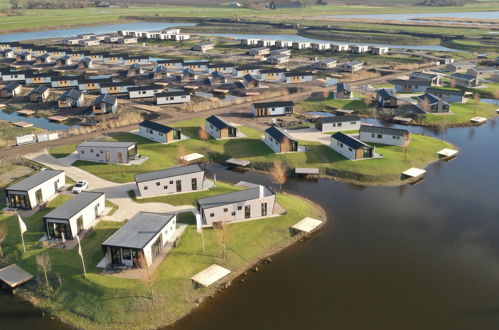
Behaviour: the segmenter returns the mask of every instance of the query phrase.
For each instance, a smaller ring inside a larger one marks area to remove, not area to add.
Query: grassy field
[[[33,127],[23,128],[14,126],[8,122],[0,119],[0,146],[7,146],[15,144],[15,137],[27,134],[38,133],[45,131],[39,128]]]
[[[134,175],[142,172],[164,169],[179,164],[175,161],[179,155],[178,146],[182,145],[186,153],[198,152],[217,162],[221,162],[231,157],[247,159],[251,161],[251,167],[259,170],[268,171],[275,160],[282,160],[288,164],[290,168],[299,167],[319,167],[323,173],[342,179],[369,184],[393,184],[400,183],[400,173],[410,167],[417,167],[424,168],[430,163],[437,160],[436,152],[441,149],[452,146],[444,141],[427,136],[413,135],[411,144],[406,154],[402,147],[378,145],[377,152],[384,155],[383,159],[352,162],[321,143],[306,141],[300,141],[300,145],[308,147],[311,151],[302,153],[276,154],[261,140],[263,133],[246,127],[241,127],[247,138],[224,140],[217,140],[211,139],[204,141],[197,138],[197,132],[203,120],[198,119],[176,123],[172,125],[182,129],[183,133],[192,138],[178,143],[164,145],[153,142],[133,134],[126,133],[113,135],[115,140],[124,141],[135,141],[139,143],[139,152],[151,158],[144,163],[136,166],[127,166],[78,161],[74,165],[105,179],[116,182],[129,182],[134,180]]]
[[[10,31],[23,31],[30,30],[63,28],[78,25],[110,24],[124,21],[125,16],[151,16],[151,20],[161,17],[184,18],[222,18],[270,16],[274,17],[291,15],[296,16],[316,16],[351,14],[362,14],[422,12],[436,13],[441,12],[482,11],[498,10],[499,4],[495,3],[475,3],[464,6],[452,7],[395,6],[341,5],[313,6],[309,8],[295,9],[263,10],[255,10],[225,6],[202,7],[198,6],[131,6],[127,8],[92,8],[70,9],[40,9],[26,10],[22,16],[3,16],[0,21],[0,33],[6,33]]]
[[[49,149],[52,156],[56,158],[63,158],[68,156],[74,152],[76,151],[76,145],[78,144],[67,144],[69,145],[55,146],[49,148]]]
[[[468,100],[468,102],[464,104],[458,103],[451,103],[451,112],[454,114],[446,115],[441,115],[427,114],[425,118],[421,122],[423,125],[438,126],[470,124],[470,119],[477,116],[488,118],[493,118],[498,116],[495,110],[499,107],[497,105],[481,102],[475,107],[473,100]]]
[[[76,249],[70,250],[51,248],[42,248],[38,240],[43,234],[41,217],[71,196],[60,196],[49,203],[48,208],[25,220],[28,230],[25,237],[28,251],[23,254],[17,218],[0,215],[0,221],[8,224],[9,234],[3,245],[6,257],[1,262],[6,263],[17,257],[16,263],[29,272],[42,278],[42,274],[36,267],[35,256],[45,252],[49,254],[52,266],[49,275],[54,285],[56,276],[62,278],[62,286],[55,285],[55,293],[49,293],[41,288],[34,282],[27,286],[29,293],[35,295],[30,301],[76,327],[88,329],[150,329],[171,323],[189,312],[200,299],[215,293],[216,288],[197,290],[192,287],[190,277],[210,265],[216,263],[236,272],[245,270],[259,258],[269,254],[293,242],[288,227],[306,216],[322,218],[323,214],[320,208],[298,197],[284,194],[278,196],[278,202],[288,211],[286,215],[264,220],[253,221],[230,225],[225,229],[226,245],[225,255],[222,247],[221,230],[204,229],[205,248],[203,252],[201,237],[195,230],[193,214],[189,213],[179,215],[179,222],[191,223],[182,238],[180,246],[172,250],[155,273],[151,275],[154,295],[153,300],[148,286],[145,282],[106,275],[102,275],[96,265],[104,257],[100,244],[123,224],[114,222],[100,222],[92,234],[81,242],[88,273],[86,277],[82,277],[82,266]]]

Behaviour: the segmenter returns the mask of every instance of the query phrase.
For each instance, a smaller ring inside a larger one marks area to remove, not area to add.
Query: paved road
[[[174,206],[164,203],[137,203],[128,197],[128,191],[135,189],[135,182],[125,183],[117,183],[106,180],[96,176],[77,167],[70,165],[77,159],[75,154],[69,155],[68,157],[56,159],[50,155],[46,149],[42,151],[25,155],[25,157],[56,170],[64,170],[67,176],[76,181],[81,180],[85,180],[89,182],[89,191],[93,191],[104,192],[106,195],[106,199],[117,205],[118,209],[113,215],[104,217],[104,220],[115,221],[123,221],[130,218],[137,213],[141,211],[164,213],[176,213],[186,211],[192,211],[197,212],[194,206],[190,205],[178,206]]]

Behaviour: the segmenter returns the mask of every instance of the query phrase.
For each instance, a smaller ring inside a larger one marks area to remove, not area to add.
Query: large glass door
[[[70,226],[68,224],[64,223],[55,223],[49,222],[48,224],[49,238],[52,239],[62,239],[62,235],[64,234],[64,238],[67,239],[73,239]]]
[[[42,191],[43,190],[39,189],[35,192],[35,196],[37,204],[41,204],[43,202],[43,198]]]
[[[245,205],[245,219],[247,219],[251,218],[251,206],[249,205]]]
[[[9,202],[11,207],[16,208],[21,208],[26,209],[30,208],[29,202],[27,196],[25,195],[11,194],[13,195],[9,195]]]
[[[111,263],[114,265],[122,265],[121,248],[113,247],[111,247]]]

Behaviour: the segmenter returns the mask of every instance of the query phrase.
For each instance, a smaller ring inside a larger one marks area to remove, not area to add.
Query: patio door
[[[182,184],[181,180],[176,180],[176,192],[181,192],[182,190]]]
[[[37,204],[41,204],[43,202],[43,198],[42,191],[43,190],[39,189],[35,192],[35,196]]]
[[[118,163],[123,163],[123,154],[122,152],[119,152],[117,153]]]
[[[245,205],[245,219],[247,219],[251,218],[251,206],[249,205]]]
[[[68,224],[64,223],[48,223],[48,230],[49,238],[52,239],[62,239],[62,235],[64,234],[64,238],[67,239],[73,239],[70,226]]]
[[[12,194],[13,195],[9,195],[10,200],[10,206],[14,208],[18,208],[29,209],[30,207],[27,196],[26,195]]]
[[[111,152],[107,151],[106,150],[105,155],[106,162],[110,162],[110,153]]]
[[[111,263],[114,265],[122,265],[121,248],[113,247],[111,247]]]

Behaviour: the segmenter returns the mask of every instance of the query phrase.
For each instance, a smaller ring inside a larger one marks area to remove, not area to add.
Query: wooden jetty
[[[23,128],[33,127],[34,125],[33,123],[22,121],[18,121],[20,122],[12,122],[12,125]]]
[[[316,219],[308,217],[306,217],[294,225],[290,227],[291,233],[294,234],[303,233],[308,234],[316,229],[320,226],[322,225],[323,221]]]
[[[295,168],[294,174],[295,172],[295,177],[299,177],[309,179],[316,179],[318,178],[320,173],[318,168]]]
[[[67,120],[68,118],[68,117],[56,115],[57,116],[52,116],[48,117],[48,120],[56,122],[62,122]]]
[[[34,112],[36,111],[25,109],[21,110],[19,110],[15,112],[19,114],[20,115],[26,116],[30,116],[36,113]]]
[[[191,280],[196,288],[201,287],[207,287],[218,281],[231,273],[231,271],[223,267],[216,264],[214,264],[193,276]]]
[[[33,279],[34,276],[30,274],[15,264],[13,264],[1,269],[0,270],[0,281],[3,287],[12,290],[21,285]]]

